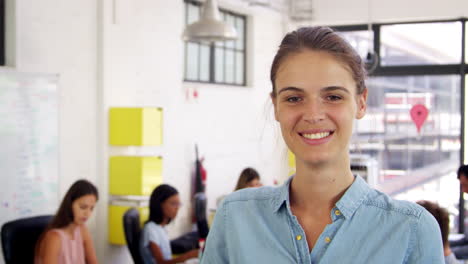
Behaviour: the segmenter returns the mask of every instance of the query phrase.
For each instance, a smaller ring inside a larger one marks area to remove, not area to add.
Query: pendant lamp
[[[186,41],[212,42],[216,41],[235,40],[237,37],[237,33],[234,27],[227,24],[221,20],[216,0],[206,0],[202,7],[202,14],[200,20],[189,25],[185,28],[183,35],[183,40]]]

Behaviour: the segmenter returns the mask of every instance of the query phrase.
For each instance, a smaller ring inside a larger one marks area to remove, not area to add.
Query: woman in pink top
[[[35,264],[93,264],[97,263],[97,259],[92,240],[85,223],[90,217],[98,199],[98,193],[97,189],[93,184],[86,180],[77,180],[70,188],[66,194],[56,214],[46,230],[41,236],[36,247]]]

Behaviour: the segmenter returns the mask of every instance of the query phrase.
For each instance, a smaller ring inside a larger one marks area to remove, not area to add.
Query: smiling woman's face
[[[363,117],[366,109],[367,90],[358,95],[355,81],[347,68],[334,57],[326,52],[306,50],[299,53],[289,55],[281,64],[278,69],[275,82],[276,92],[272,98],[275,111],[275,118],[280,124],[283,137],[290,150],[296,155],[296,159],[308,163],[317,164],[345,159],[348,157],[348,147],[352,131],[354,119]]]

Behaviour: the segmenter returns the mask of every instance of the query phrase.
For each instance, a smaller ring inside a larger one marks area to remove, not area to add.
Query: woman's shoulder
[[[248,201],[260,201],[269,200],[277,196],[280,191],[278,187],[262,186],[264,187],[248,188],[242,189],[234,192],[228,195],[223,199],[223,203],[243,202]]]
[[[145,223],[143,227],[143,231],[150,232],[160,232],[164,230],[164,229],[161,225],[157,224],[156,223],[152,221],[149,221]]]
[[[89,239],[91,239],[91,235],[89,230],[87,226],[83,224],[81,225],[80,225],[76,232],[80,231],[81,236],[84,240]]]
[[[62,234],[63,230],[57,229],[50,229],[44,234],[44,238],[42,243],[48,245],[60,245],[62,238]]]
[[[411,217],[420,218],[424,211],[424,208],[413,202],[402,200],[395,199],[384,193],[374,189],[371,190],[367,196],[364,202],[367,206],[372,206],[394,213],[404,215]]]

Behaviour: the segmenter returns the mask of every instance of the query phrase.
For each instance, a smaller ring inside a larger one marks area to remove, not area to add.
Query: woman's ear
[[[273,105],[274,111],[275,120],[278,121],[277,108],[276,101],[276,97],[273,91],[272,93],[271,91],[270,96],[271,100]]]
[[[356,119],[361,119],[365,115],[367,107],[367,100],[368,90],[369,89],[365,88],[362,93],[358,95],[357,102],[357,106]]]

